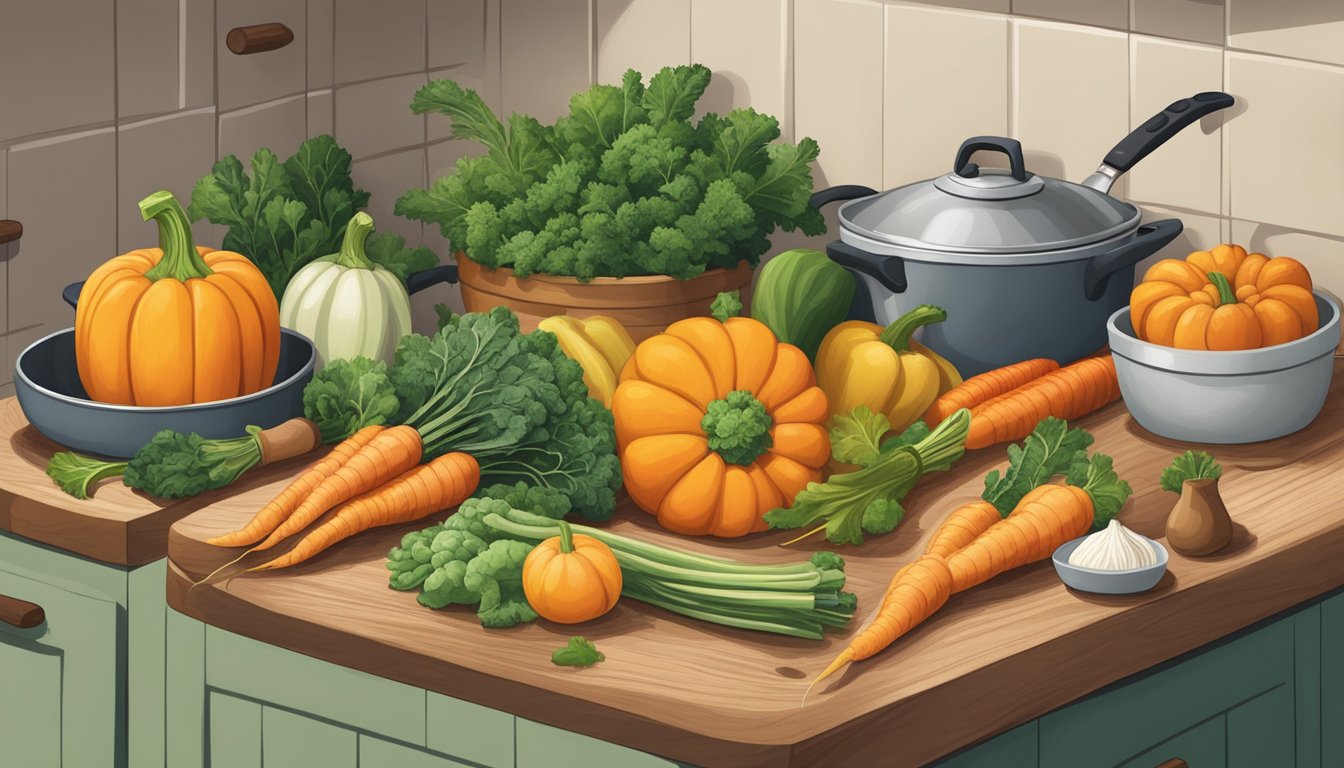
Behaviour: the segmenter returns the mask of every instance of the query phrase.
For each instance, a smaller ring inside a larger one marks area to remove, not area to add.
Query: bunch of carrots
[[[1074,419],[1092,412],[1121,398],[1113,358],[1108,354],[1086,358],[1062,369],[1055,360],[1042,358],[1023,361],[970,378],[940,396],[926,412],[924,419],[927,424],[937,424],[960,408],[971,409],[972,421],[965,447],[969,450],[1025,438],[1042,419],[1051,416],[1061,419]]]
[[[251,553],[269,549],[301,531],[334,509],[335,513],[301,538],[291,550],[247,571],[272,570],[304,562],[338,542],[371,528],[410,522],[461,503],[475,491],[481,478],[477,460],[467,453],[449,452],[421,465],[422,441],[415,428],[404,426],[367,426],[333,448],[325,457],[305,470],[240,529],[206,540],[211,545],[227,547],[251,546],[226,568]]]
[[[875,617],[810,685],[808,690],[850,663],[874,656],[939,610],[954,595],[1020,566],[1046,559],[1060,546],[1096,528],[1104,527],[1129,497],[1132,489],[1113,472],[1111,458],[1097,453],[1088,458],[1085,449],[1092,437],[1081,430],[1068,431],[1065,423],[1057,419],[1045,419],[1031,435],[1038,443],[1010,453],[1014,458],[1004,477],[995,471],[987,478],[985,498],[956,508],[936,530],[923,555],[899,569],[890,582]],[[1067,467],[1067,478],[1061,485],[1050,481]]]

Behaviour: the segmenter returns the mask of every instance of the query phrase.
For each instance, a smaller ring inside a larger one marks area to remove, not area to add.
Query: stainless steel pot
[[[1135,265],[1173,240],[1184,228],[1177,218],[1141,224],[1138,208],[1107,193],[1116,178],[1175,134],[1203,116],[1233,105],[1231,95],[1209,91],[1175,102],[1122,140],[1105,158],[1098,171],[1079,184],[1031,174],[1026,167],[1018,140],[989,136],[968,138],[959,148],[950,174],[880,193],[863,186],[838,186],[813,194],[813,206],[848,199],[838,210],[842,238],[827,247],[828,256],[857,274],[859,286],[852,315],[884,324],[920,304],[935,304],[947,310],[948,321],[924,327],[922,340],[952,361],[965,377],[1028,358],[1045,357],[1068,363],[1092,353],[1106,344],[1106,319],[1128,301]],[[976,150],[998,151],[1008,157],[1008,169],[982,169],[969,160]]]

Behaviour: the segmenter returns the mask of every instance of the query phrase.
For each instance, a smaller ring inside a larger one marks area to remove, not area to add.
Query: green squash
[[[762,268],[752,295],[751,316],[769,327],[780,341],[797,346],[813,361],[822,340],[829,330],[844,320],[847,315],[856,290],[854,275],[819,251],[810,249],[793,249],[775,256]]]

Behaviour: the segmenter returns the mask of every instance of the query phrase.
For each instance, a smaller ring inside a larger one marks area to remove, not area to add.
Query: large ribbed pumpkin
[[[169,191],[158,191],[139,203],[143,218],[158,222],[160,248],[138,249],[110,259],[93,272],[82,289],[78,303],[75,328],[77,366],[81,381],[91,400],[141,406],[167,406],[213,401],[256,392],[272,384],[278,363],[280,335],[278,304],[264,276],[244,255],[194,246],[187,215]]]
[[[612,404],[625,488],[638,507],[656,516],[662,527],[683,534],[734,537],[765,529],[764,514],[774,508],[790,506],[795,496],[810,482],[819,482],[831,451],[825,424],[828,416],[826,396],[818,386],[808,357],[796,346],[779,342],[767,326],[753,319],[738,317],[723,321],[701,317],[679,321],[638,345],[623,370]]]

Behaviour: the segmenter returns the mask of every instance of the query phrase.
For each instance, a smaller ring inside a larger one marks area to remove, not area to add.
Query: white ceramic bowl
[[[1105,594],[1128,594],[1144,592],[1155,586],[1165,574],[1169,558],[1167,550],[1158,542],[1146,537],[1141,537],[1152,546],[1157,554],[1157,564],[1140,568],[1123,570],[1105,570],[1086,568],[1068,564],[1068,558],[1087,536],[1083,536],[1061,545],[1053,554],[1053,563],[1057,573],[1063,582],[1070,587],[1082,591]]]
[[[1318,288],[1315,292],[1321,326],[1312,334],[1288,343],[1252,350],[1230,351],[1207,351],[1178,349],[1142,341],[1134,335],[1128,306],[1111,315],[1107,327],[1110,347],[1126,407],[1140,425],[1152,433],[1175,440],[1213,444],[1241,444],[1275,439],[1307,427],[1322,409],[1332,378],[1335,350],[1341,339],[1341,310],[1338,298]]]

